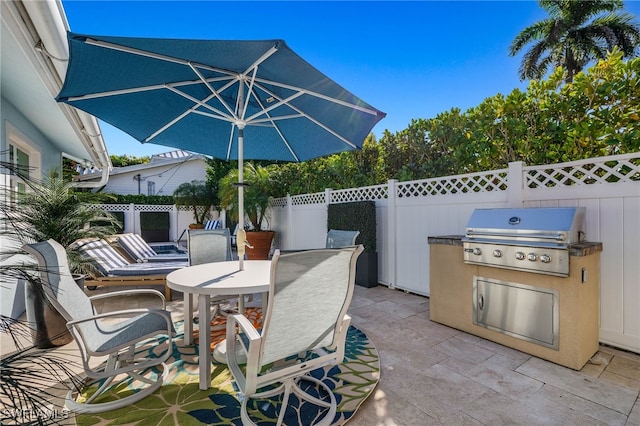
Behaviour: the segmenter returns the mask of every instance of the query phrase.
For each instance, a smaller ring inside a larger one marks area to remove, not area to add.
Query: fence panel
[[[307,248],[322,246],[321,236],[326,232],[326,213],[325,194],[329,202],[346,202],[372,199],[376,201],[380,284],[429,296],[429,236],[463,234],[469,218],[475,208],[585,206],[587,211],[586,233],[588,241],[602,241],[604,249],[601,255],[601,321],[600,338],[602,342],[640,353],[640,238],[640,152],[544,166],[525,166],[521,163],[511,163],[508,169],[400,183],[393,181],[381,186],[340,190],[317,194],[308,194],[276,200],[280,207],[274,210],[276,230],[292,237],[286,241],[286,248]],[[282,206],[293,203],[287,208]],[[302,235],[310,236],[305,240]]]

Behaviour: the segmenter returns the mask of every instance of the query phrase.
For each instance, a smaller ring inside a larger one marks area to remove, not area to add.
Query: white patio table
[[[193,335],[193,308],[191,295],[198,295],[198,308],[200,317],[199,350],[199,361],[200,389],[205,390],[209,388],[211,380],[211,365],[210,332],[203,328],[211,322],[210,307],[210,297],[220,295],[238,295],[260,293],[267,293],[269,288],[271,260],[252,260],[244,261],[244,270],[239,270],[238,260],[227,261],[203,264],[186,267],[167,274],[167,284],[171,289],[183,292],[184,296],[184,343],[187,345],[192,343]],[[239,306],[241,313],[244,306]]]

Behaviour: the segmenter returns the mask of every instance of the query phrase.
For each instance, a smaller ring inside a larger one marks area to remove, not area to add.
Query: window
[[[41,165],[40,162],[40,154],[33,144],[29,142],[28,138],[25,136],[9,123],[6,123],[8,148],[5,159],[11,164],[17,167],[20,172],[25,176],[29,178],[39,178]],[[8,183],[11,189],[23,194],[26,190],[26,186],[23,180],[19,178],[16,174],[9,174]]]
[[[156,195],[155,192],[155,182],[153,181],[147,181],[147,195],[152,196],[152,195]]]

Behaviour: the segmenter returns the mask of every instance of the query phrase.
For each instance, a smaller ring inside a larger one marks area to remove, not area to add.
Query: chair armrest
[[[257,374],[261,368],[258,363],[260,344],[262,338],[251,322],[243,314],[235,314],[227,317],[226,341],[227,349],[227,364],[237,382],[240,389],[246,394],[251,394],[255,392],[257,385]],[[249,341],[249,348],[245,347],[244,342],[241,343],[247,354],[246,371],[246,375],[239,366],[236,354],[236,347],[239,343],[236,337],[236,325]]]
[[[166,299],[163,293],[153,289],[135,289],[131,290],[122,290],[101,294],[90,296],[89,299],[91,301],[108,298],[116,296],[130,295],[139,294],[155,294],[161,299],[162,303],[162,309],[166,309]]]
[[[67,322],[67,326],[74,326],[78,324],[99,319],[114,317],[119,317],[121,318],[130,317],[147,313],[159,315],[167,320],[168,328],[170,330],[172,325],[170,312],[161,309],[149,308],[135,308],[133,309],[122,310],[103,313]]]

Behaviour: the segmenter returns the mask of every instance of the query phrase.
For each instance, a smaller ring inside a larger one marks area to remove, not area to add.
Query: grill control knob
[[[544,263],[550,263],[551,259],[551,257],[550,256],[546,254],[542,254],[540,257],[540,261]]]
[[[497,249],[496,248],[493,252],[493,256],[497,258],[498,258],[502,257],[503,253],[501,250]]]
[[[530,253],[527,255],[527,259],[530,261],[536,261],[538,259],[538,255],[535,253]]]
[[[479,248],[477,247],[473,249],[473,254],[476,255],[480,255],[482,254],[482,250]]]
[[[518,260],[524,260],[525,258],[525,253],[519,251],[515,253],[515,258]]]

